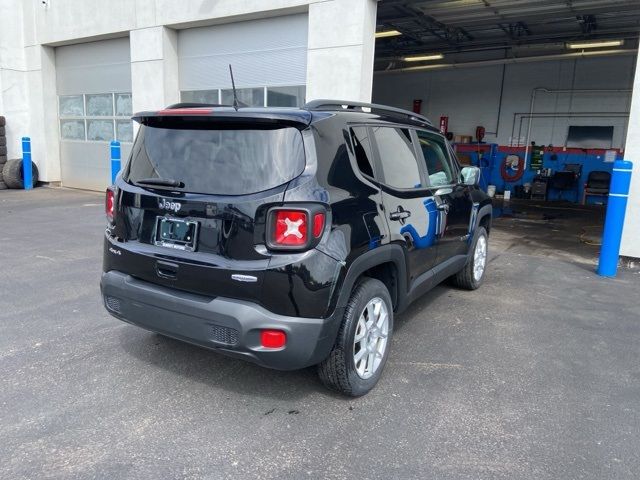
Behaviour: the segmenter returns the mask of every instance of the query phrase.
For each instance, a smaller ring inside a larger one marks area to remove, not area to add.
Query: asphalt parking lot
[[[640,274],[625,270],[615,281],[598,278],[589,265],[560,256],[527,253],[506,221],[497,222],[486,284],[474,293],[439,286],[398,319],[389,362],[378,388],[361,399],[347,399],[325,391],[312,370],[281,372],[266,370],[124,324],[109,316],[102,307],[99,291],[104,220],[103,195],[69,190],[40,188],[33,191],[0,191],[0,478],[198,478],[529,479],[635,479],[640,473]]]

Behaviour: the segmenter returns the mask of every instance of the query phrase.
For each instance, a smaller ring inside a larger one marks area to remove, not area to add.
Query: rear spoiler
[[[302,130],[308,127],[312,118],[311,113],[305,110],[299,110],[293,109],[280,112],[256,108],[241,108],[237,112],[234,108],[210,106],[205,107],[188,105],[180,108],[169,108],[158,111],[147,111],[137,113],[131,118],[142,125],[171,128],[191,128],[204,129],[218,125],[224,128],[236,127],[245,128],[252,126],[259,128],[293,127]]]

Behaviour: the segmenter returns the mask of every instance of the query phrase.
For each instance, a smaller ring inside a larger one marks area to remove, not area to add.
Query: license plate
[[[156,230],[155,245],[181,250],[191,251],[195,251],[197,245],[198,227],[198,222],[164,217],[157,217],[156,222]]]

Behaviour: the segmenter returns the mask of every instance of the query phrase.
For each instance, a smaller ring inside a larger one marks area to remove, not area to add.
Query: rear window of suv
[[[124,176],[125,182],[134,183],[143,179],[158,178],[182,182],[185,187],[177,189],[185,192],[225,195],[240,195],[261,192],[284,184],[300,175],[306,166],[301,132],[291,127],[272,129],[188,129],[141,126],[133,147],[128,167]]]

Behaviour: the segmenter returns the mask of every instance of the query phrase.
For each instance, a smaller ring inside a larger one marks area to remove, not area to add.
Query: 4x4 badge
[[[159,208],[160,208],[177,212],[181,209],[182,204],[178,202],[168,201],[165,199],[159,199]]]

